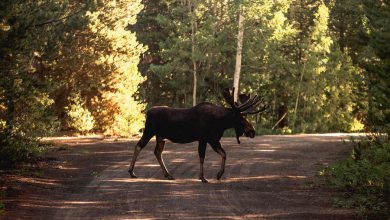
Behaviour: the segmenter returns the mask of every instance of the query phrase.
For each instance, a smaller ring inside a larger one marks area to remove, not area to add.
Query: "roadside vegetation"
[[[329,166],[319,173],[325,177],[327,185],[339,191],[343,192],[343,196],[334,199],[333,203],[337,206],[351,208],[357,208],[363,218],[374,219],[390,219],[390,177],[389,173],[390,169],[390,142],[387,135],[371,135],[365,140],[357,141],[353,141],[353,149],[349,157]]]

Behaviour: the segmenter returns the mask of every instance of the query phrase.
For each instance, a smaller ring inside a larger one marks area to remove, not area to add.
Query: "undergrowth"
[[[32,162],[36,160],[45,150],[47,144],[41,143],[35,138],[31,138],[18,134],[9,134],[0,132],[0,169],[4,169],[13,168],[18,164],[26,162]]]
[[[363,218],[370,219],[390,219],[390,142],[387,136],[384,135],[380,136],[369,136],[367,140],[353,141],[353,148],[350,157],[329,166],[320,172],[320,175],[324,176],[327,185],[333,188],[344,192],[342,196],[334,199],[334,204],[341,207],[354,208],[358,209]]]

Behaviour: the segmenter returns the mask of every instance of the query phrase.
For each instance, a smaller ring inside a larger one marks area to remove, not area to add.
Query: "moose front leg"
[[[162,157],[162,153],[164,149],[165,143],[165,141],[160,137],[156,137],[156,147],[154,153],[162,169],[163,173],[166,178],[170,180],[174,180],[174,177],[170,174],[165,165]]]
[[[203,163],[204,165],[205,154],[206,150],[207,142],[201,141],[199,141],[198,150],[200,162],[200,170],[199,179],[204,183],[208,183],[208,181],[204,178]]]
[[[222,159],[221,166],[220,170],[217,175],[217,179],[220,180],[223,174],[225,169],[226,153],[222,147],[219,141],[214,141],[216,142],[211,142],[210,144],[213,150],[219,154],[220,155]]]

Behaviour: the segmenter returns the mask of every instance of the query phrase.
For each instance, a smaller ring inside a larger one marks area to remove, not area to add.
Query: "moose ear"
[[[225,88],[223,92],[222,93],[223,96],[227,103],[233,108],[237,107],[236,106],[234,102],[234,98],[233,98],[232,94],[234,94],[234,88],[233,86],[233,90],[231,95],[230,92],[228,88]]]

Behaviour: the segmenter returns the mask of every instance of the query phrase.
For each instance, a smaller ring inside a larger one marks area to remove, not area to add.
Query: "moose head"
[[[252,114],[256,114],[264,111],[270,106],[262,104],[264,100],[256,95],[250,99],[250,95],[244,94],[239,94],[239,103],[235,102],[233,96],[235,87],[231,93],[227,87],[223,92],[223,96],[226,101],[231,107],[234,112],[234,130],[235,128],[237,142],[240,144],[239,136],[240,138],[244,133],[246,137],[255,138],[255,130],[253,126],[246,120],[245,116]],[[260,108],[256,110],[259,106]]]

